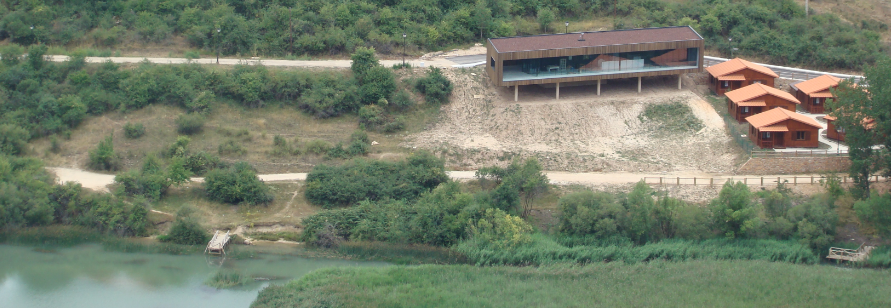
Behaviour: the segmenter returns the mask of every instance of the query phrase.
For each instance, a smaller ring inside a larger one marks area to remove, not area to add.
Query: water
[[[290,255],[257,252],[258,259],[227,260],[219,267],[201,255],[176,256],[161,254],[104,252],[99,245],[85,245],[68,248],[46,249],[24,246],[0,245],[0,308],[73,307],[212,307],[216,308],[235,307],[248,307],[255,298],[259,290],[271,283],[283,284],[318,268],[341,266],[386,266],[386,263],[302,258]],[[221,270],[235,271],[248,276],[274,279],[269,281],[257,281],[239,288],[219,290],[203,285],[206,280]]]

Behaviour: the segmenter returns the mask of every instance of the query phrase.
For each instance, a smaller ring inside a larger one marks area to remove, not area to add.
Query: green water
[[[123,253],[103,251],[99,245],[83,245],[70,248],[42,249],[25,246],[0,245],[0,308],[79,307],[248,307],[255,298],[259,290],[271,283],[284,283],[319,268],[342,266],[386,266],[386,263],[320,259],[310,259],[278,253],[256,252],[254,259],[234,260],[228,259],[218,264],[219,259],[207,259],[201,255],[178,256],[161,254]],[[242,287],[220,290],[203,285],[206,280],[221,270],[238,272],[244,275],[261,278]],[[262,278],[272,278],[268,282]]]

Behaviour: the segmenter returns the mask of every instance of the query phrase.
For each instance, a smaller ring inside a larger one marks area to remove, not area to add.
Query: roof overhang
[[[832,98],[835,96],[829,91],[821,91],[823,92],[818,92],[810,94],[809,96],[813,98]]]
[[[723,81],[744,81],[746,80],[744,75],[734,74],[733,75],[729,75],[721,76],[717,77],[718,80]]]
[[[778,125],[774,125],[758,128],[757,129],[761,132],[789,132],[788,128],[785,124],[782,124]]]
[[[737,103],[737,104],[742,107],[765,107],[767,106],[765,101],[761,100],[754,100],[752,101],[741,102]]]

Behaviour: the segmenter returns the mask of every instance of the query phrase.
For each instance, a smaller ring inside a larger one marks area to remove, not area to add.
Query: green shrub
[[[728,238],[745,237],[753,235],[757,232],[761,222],[757,215],[755,203],[753,201],[749,187],[741,182],[732,183],[727,181],[719,193],[719,197],[711,201],[710,205],[713,215],[713,221],[718,230]]]
[[[234,140],[230,139],[218,146],[218,153],[221,155],[242,155],[246,154],[247,150],[242,147],[241,144]]]
[[[360,160],[354,160],[342,166],[317,165],[307,176],[306,197],[311,203],[327,207],[331,207],[355,204],[365,199],[376,200],[388,198],[398,200],[402,199],[414,200],[423,192],[431,190],[441,183],[448,181],[448,177],[445,173],[443,162],[427,152],[419,152],[400,162],[392,162]]]
[[[123,127],[124,132],[124,136],[129,139],[137,139],[141,137],[145,134],[145,129],[143,123],[138,123],[134,124],[128,121]]]
[[[287,140],[283,136],[275,135],[273,139],[273,148],[270,154],[274,156],[278,156],[297,155],[299,154],[299,149],[289,144]]]
[[[396,86],[396,82],[392,70],[381,66],[376,66],[366,70],[364,75],[360,81],[360,95],[361,101],[365,104],[374,104],[390,98],[395,90]]]
[[[169,242],[182,245],[206,245],[210,239],[210,236],[204,228],[200,226],[197,222],[190,218],[178,218],[173,223],[167,235],[158,238],[163,242]]]
[[[122,193],[131,196],[140,196],[152,201],[157,201],[163,196],[172,184],[178,184],[187,180],[191,173],[184,170],[176,170],[172,164],[169,170],[163,168],[159,159],[153,155],[148,155],[144,161],[141,170],[132,170],[118,174],[115,178],[115,183],[119,184],[119,188]]]
[[[0,127],[0,154],[17,155],[21,154],[27,149],[27,143],[30,138],[30,135],[27,130],[17,126],[8,124],[2,124]]]
[[[198,59],[200,58],[200,54],[196,51],[186,51],[184,54],[184,58],[189,59]]]
[[[269,187],[258,178],[254,169],[248,164],[244,162],[240,162],[228,168],[224,169],[216,169],[208,172],[205,178],[205,189],[208,197],[212,200],[233,204],[264,205],[269,203],[274,199]]]
[[[197,176],[201,176],[210,170],[221,168],[226,168],[226,165],[218,156],[201,151],[190,155],[185,159],[185,168]]]
[[[882,235],[891,235],[891,194],[888,193],[882,194],[875,193],[866,200],[857,201],[854,205],[854,209],[860,220],[869,224],[876,228]]]
[[[427,102],[433,104],[440,104],[447,103],[453,89],[453,85],[451,83],[442,73],[441,69],[434,67],[430,67],[426,76],[417,80],[415,86],[415,87],[420,93],[424,94]]]
[[[351,156],[348,151],[344,149],[343,144],[342,142],[338,142],[337,144],[329,148],[326,154],[326,158],[331,159],[346,159],[350,157]]]
[[[169,146],[164,156],[171,158],[176,157],[184,157],[188,155],[188,146],[191,140],[188,136],[178,136],[175,142]]]
[[[411,109],[415,104],[408,92],[404,90],[399,90],[393,97],[388,107],[393,110],[402,112]]]
[[[119,156],[114,152],[113,143],[113,136],[109,135],[97,145],[97,148],[89,152],[89,162],[88,167],[95,170],[111,171],[115,171],[119,169],[121,164]]]
[[[331,147],[330,143],[326,142],[327,141],[315,139],[307,142],[305,146],[307,154],[308,153],[319,155],[327,153]]]
[[[198,133],[202,131],[205,120],[204,117],[198,114],[182,114],[175,120],[177,127],[177,132],[181,134],[190,135]]]

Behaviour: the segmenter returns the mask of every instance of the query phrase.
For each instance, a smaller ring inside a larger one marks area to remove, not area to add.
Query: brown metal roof
[[[818,77],[805,81],[795,84],[796,88],[797,88],[806,94],[810,94],[823,91],[838,85],[841,79],[833,76],[827,75],[823,75]]]
[[[774,88],[763,84],[757,83],[759,84],[754,84],[725,93],[725,94],[731,101],[735,103],[749,101],[765,95],[771,95],[793,103],[800,104],[800,101],[789,93]]]
[[[753,127],[760,129],[765,127],[772,126],[787,120],[792,120],[818,128],[822,128],[822,126],[812,118],[781,108],[776,108],[748,117],[745,120],[750,123]]]
[[[701,36],[688,26],[652,28],[606,31],[559,34],[517,37],[493,38],[489,39],[498,53],[502,53],[526,51],[606,46],[680,41],[703,40]],[[580,36],[584,38],[584,42],[579,40]]]
[[[747,68],[767,75],[776,78],[780,77],[770,69],[761,65],[738,58],[736,58],[714,65],[707,67],[706,69],[712,76],[717,77],[723,76],[737,72]]]

